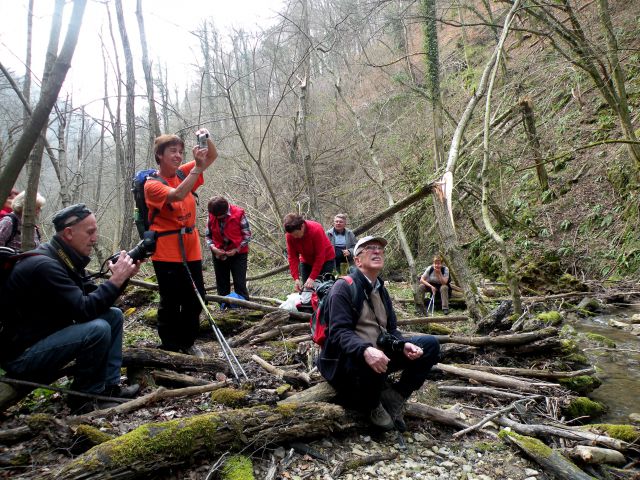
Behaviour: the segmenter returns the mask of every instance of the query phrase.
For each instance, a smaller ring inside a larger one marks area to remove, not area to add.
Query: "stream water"
[[[579,341],[591,363],[598,369],[597,375],[602,381],[602,385],[591,393],[589,397],[605,404],[609,411],[595,421],[605,423],[629,423],[629,413],[640,413],[640,338],[624,330],[609,326],[609,320],[615,320],[627,323],[633,314],[640,313],[640,308],[636,307],[627,309],[613,311],[603,315],[586,318],[581,318],[573,325],[578,332],[600,334],[616,342],[616,348],[612,349],[602,346],[594,347],[592,342],[587,343]]]

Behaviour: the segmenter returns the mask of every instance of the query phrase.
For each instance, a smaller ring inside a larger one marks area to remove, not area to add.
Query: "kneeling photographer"
[[[96,286],[86,274],[85,268],[90,260],[89,256],[98,239],[97,217],[83,204],[75,204],[60,211],[52,218],[56,233],[50,241],[41,245],[16,264],[5,283],[0,298],[0,309],[3,313],[2,329],[0,333],[0,362],[9,377],[42,383],[49,383],[59,378],[61,369],[74,360],[72,390],[98,395],[116,397],[132,397],[138,392],[139,386],[120,387],[122,356],[123,313],[112,306],[123,290],[127,280],[138,272],[139,264],[124,251],[117,254],[117,262],[108,262],[111,278]],[[89,401],[81,397],[70,397],[68,403],[75,413],[114,406],[118,403],[104,401]]]
[[[318,367],[322,375],[338,391],[338,401],[344,405],[367,413],[372,424],[385,430],[395,428],[401,431],[407,429],[402,416],[405,403],[411,394],[422,386],[430,369],[438,361],[440,346],[434,336],[422,335],[405,338],[397,328],[397,321],[388,292],[379,276],[384,266],[384,254],[387,241],[380,237],[367,236],[358,241],[354,249],[354,259],[356,270],[349,275],[353,280],[351,285],[343,280],[337,280],[327,299],[327,311],[329,315],[329,330],[319,358]],[[388,375],[401,369],[402,373],[398,382],[390,384]]]

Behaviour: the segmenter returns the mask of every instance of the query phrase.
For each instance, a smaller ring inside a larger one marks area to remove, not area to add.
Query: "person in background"
[[[96,218],[84,204],[75,204],[58,212],[52,219],[56,233],[50,242],[43,244],[30,255],[17,263],[7,279],[0,301],[0,309],[3,313],[3,328],[0,334],[1,343],[0,362],[8,377],[42,383],[49,383],[59,378],[61,370],[74,360],[72,390],[96,395],[131,398],[140,390],[138,385],[120,386],[122,358],[123,313],[112,305],[124,290],[127,281],[139,271],[139,262],[134,263],[125,250],[121,251],[115,263],[109,262],[110,278],[98,285],[87,279],[86,267],[90,261],[89,256],[98,240],[98,230]],[[108,408],[119,405],[113,401],[91,400],[81,397],[69,397],[68,404],[75,413],[83,413],[98,408]]]
[[[438,360],[440,347],[437,339],[430,335],[416,335],[405,339],[397,328],[397,320],[389,294],[380,275],[384,266],[386,241],[383,237],[366,236],[358,241],[354,249],[355,269],[350,273],[351,283],[338,278],[326,299],[330,322],[327,337],[323,345],[317,366],[323,376],[337,391],[338,403],[367,413],[372,424],[386,430],[395,428],[401,431],[406,430],[403,415],[403,408],[410,395],[422,386],[430,369]],[[402,370],[399,380],[393,383],[389,383],[389,374]],[[351,294],[354,286],[357,295]]]
[[[451,281],[448,268],[442,264],[442,258],[439,254],[433,257],[433,264],[428,267],[427,268],[420,278],[420,284],[419,288],[423,295],[427,292],[430,292],[434,297],[438,291],[440,294],[442,310],[445,315],[449,315],[449,294]]]
[[[12,207],[13,211],[9,213],[0,219],[0,246],[6,246],[20,251],[22,247],[22,236],[21,232],[22,222],[22,216],[26,192],[22,191],[12,200]],[[44,197],[37,193],[36,200],[36,216],[38,216],[46,201]],[[34,241],[36,249],[40,245],[41,237],[37,224],[34,229]]]
[[[286,241],[288,260],[290,272],[294,280],[295,291],[300,292],[304,289],[312,289],[316,279],[327,273],[332,274],[335,268],[335,252],[321,224],[317,222],[304,219],[300,214],[290,213],[284,217],[284,227],[286,234]]]
[[[5,201],[3,205],[2,209],[0,209],[0,218],[2,218],[12,212],[12,203],[13,199],[17,196],[19,192],[16,188],[12,188],[9,195]]]
[[[249,295],[246,285],[246,276],[248,260],[249,243],[251,239],[251,230],[244,210],[240,207],[230,204],[223,196],[214,196],[208,203],[209,218],[205,237],[212,254],[218,295],[227,296],[231,292],[230,275],[233,279],[234,292],[249,301]]]
[[[347,216],[341,212],[335,215],[333,222],[333,227],[327,230],[326,234],[334,248],[335,256],[336,269],[338,273],[342,273],[341,265],[345,264],[345,274],[349,266],[353,266],[353,249],[357,241],[356,237],[352,230],[346,228]]]
[[[154,154],[159,167],[158,173],[165,181],[152,181],[151,177],[145,182],[144,191],[150,219],[154,218],[150,228],[158,234],[155,253],[151,257],[156,274],[160,296],[160,305],[158,311],[158,333],[162,342],[159,347],[171,351],[177,351],[202,357],[203,353],[194,345],[199,329],[199,318],[202,308],[194,289],[194,284],[203,298],[205,294],[202,270],[202,257],[199,236],[196,226],[196,204],[193,192],[204,183],[203,172],[217,159],[217,151],[207,129],[199,129],[195,135],[207,135],[207,148],[193,147],[192,152],[195,159],[183,165],[184,141],[176,135],[161,135],[155,139]],[[181,181],[176,173],[179,168],[185,176]]]

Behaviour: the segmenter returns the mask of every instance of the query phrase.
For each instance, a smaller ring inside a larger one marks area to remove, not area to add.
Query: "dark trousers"
[[[339,275],[343,274],[341,270],[341,265],[346,265],[345,272],[347,272],[350,266],[354,265],[353,257],[351,256],[345,258],[342,252],[342,250],[336,247],[335,268]]]
[[[233,279],[234,291],[249,301],[249,296],[246,284],[246,276],[248,261],[248,254],[244,253],[228,257],[224,260],[217,259],[214,255],[213,260],[216,281],[217,293],[221,296],[227,296],[231,291],[230,275]]]
[[[167,262],[153,261],[159,288],[160,298],[160,305],[158,311],[158,331],[163,347],[169,350],[187,349],[192,346],[198,334],[199,328],[199,318],[202,308],[194,290],[193,285],[184,264],[180,262]],[[201,296],[204,298],[204,286],[201,261],[188,262],[188,268]]]
[[[380,394],[387,386],[391,386],[405,398],[409,397],[413,391],[418,390],[423,384],[431,367],[438,362],[440,347],[436,338],[429,335],[421,335],[408,338],[407,340],[423,349],[423,356],[415,360],[408,360],[402,352],[391,354],[387,353],[390,359],[386,373],[378,374],[365,362],[363,357],[347,362],[344,368],[332,384],[338,392],[337,401],[347,407],[364,411],[368,411],[376,407],[380,401]],[[392,385],[388,385],[387,379],[389,374],[399,370],[403,370],[399,381]]]
[[[335,267],[335,260],[333,259],[324,263],[318,275],[318,279],[322,279],[324,274],[333,274]],[[303,283],[308,279],[312,269],[312,265],[300,262],[299,267],[299,271],[301,279]]]

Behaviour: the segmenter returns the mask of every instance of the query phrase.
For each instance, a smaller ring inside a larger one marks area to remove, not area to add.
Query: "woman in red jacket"
[[[235,293],[249,301],[249,296],[246,284],[246,276],[248,261],[248,244],[251,239],[251,230],[243,209],[234,205],[230,205],[224,197],[216,196],[211,199],[208,204],[209,217],[206,234],[206,241],[213,255],[213,260],[218,296],[228,296],[231,290],[230,277],[232,275]]]
[[[326,273],[333,273],[335,269],[335,251],[325,232],[322,225],[314,221],[306,220],[300,215],[293,213],[289,213],[284,218],[284,227],[286,232],[286,242],[290,272],[295,282],[294,289],[299,292],[304,288],[309,289],[313,288],[314,281]]]

